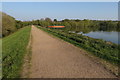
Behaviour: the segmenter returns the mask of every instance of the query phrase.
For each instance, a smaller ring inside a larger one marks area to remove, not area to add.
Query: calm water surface
[[[81,32],[77,33],[78,34],[82,34],[86,36],[87,36],[98,39],[102,39],[108,41],[110,41],[117,44],[120,44],[119,37],[120,39],[120,32],[113,31],[111,32],[101,31],[97,31],[93,32],[93,31],[85,34]]]

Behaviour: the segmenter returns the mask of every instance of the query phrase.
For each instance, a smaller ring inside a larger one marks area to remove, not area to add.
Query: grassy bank
[[[92,54],[102,59],[104,59],[104,60],[109,62],[115,65],[117,65],[118,61],[120,61],[120,59],[118,57],[118,45],[113,43],[104,41],[105,40],[96,39],[85,36],[84,36],[80,34],[79,35],[74,33],[70,33],[63,30],[58,29],[54,29],[39,27],[41,29],[49,33],[54,35],[55,36],[56,36],[70,43],[74,44],[74,45],[84,49],[91,53]]]
[[[0,80],[2,77],[2,71],[1,73],[2,69],[2,39],[0,37]]]
[[[3,62],[2,63],[3,71],[2,75],[3,73],[2,77],[5,78],[18,78],[20,76],[20,72],[23,61],[23,58],[26,52],[26,48],[28,44],[30,35],[31,28],[30,26],[28,27],[23,28],[12,34],[2,39],[2,51],[3,49],[2,54],[2,58]]]

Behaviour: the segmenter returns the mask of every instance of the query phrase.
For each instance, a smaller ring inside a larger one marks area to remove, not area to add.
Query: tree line
[[[66,19],[59,21],[56,19],[52,20],[49,18],[45,18],[44,20],[44,18],[37,20],[28,21],[24,21],[14,20],[16,19],[2,12],[2,35],[3,37],[8,35],[18,30],[19,29],[24,27],[28,25],[36,25],[40,26],[45,27],[56,25],[65,26],[64,30],[69,31],[74,31],[78,32],[80,31],[84,32],[95,31],[120,31],[120,22],[118,21],[110,21],[112,20],[107,21],[93,20],[83,19],[85,20],[73,19]]]
[[[63,30],[77,31],[75,32],[79,31],[77,32],[81,31],[85,32],[94,31],[120,31],[120,23],[117,21],[110,21],[112,20],[106,21],[94,20],[90,20],[86,19],[82,20],[76,19],[77,20],[70,19],[72,20],[66,19],[65,19],[61,21],[57,21],[57,19],[54,19],[53,22],[50,18],[46,18],[44,19],[36,20],[25,22],[25,24],[29,24],[38,25],[44,27],[46,27],[52,25],[60,25],[65,26],[65,29]]]

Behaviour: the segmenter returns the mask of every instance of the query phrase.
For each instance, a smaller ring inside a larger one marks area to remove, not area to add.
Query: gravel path
[[[49,35],[46,32],[42,31],[34,26],[32,26],[32,53],[31,66],[30,70],[31,74],[30,73],[30,78],[114,78],[115,76],[110,73],[100,65],[92,61],[88,56],[84,55],[85,53],[86,55],[85,51],[82,50],[74,46],[73,45],[63,41],[57,38],[55,38]]]

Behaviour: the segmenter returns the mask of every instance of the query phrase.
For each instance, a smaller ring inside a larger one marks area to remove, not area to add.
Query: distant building
[[[47,26],[50,28],[64,28],[66,26]]]

